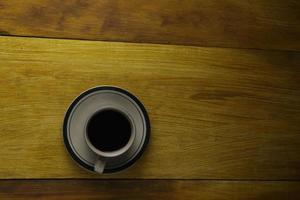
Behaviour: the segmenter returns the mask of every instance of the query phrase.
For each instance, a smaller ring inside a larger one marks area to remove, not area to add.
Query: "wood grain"
[[[249,181],[188,181],[172,180],[174,181],[162,180],[99,180],[95,181],[91,180],[5,180],[0,182],[0,199],[7,199],[70,199],[74,200],[79,199],[128,199],[132,200],[137,199],[176,199],[224,200],[230,199],[235,200],[263,200],[267,199],[278,200],[299,199],[300,182],[274,182],[270,181],[266,182]]]
[[[271,49],[300,50],[300,1],[294,0],[257,0],[251,1],[229,0],[184,0],[180,1],[164,0],[134,0],[130,1],[124,0],[113,1],[109,0],[33,0],[29,1],[9,0],[0,0],[0,32],[4,35],[11,35],[45,37],[117,41],[152,43],[177,44],[204,46]]]
[[[267,180],[300,179],[300,75],[300,53],[294,52],[246,50],[155,45],[97,42],[50,39],[40,39],[9,37],[0,37],[0,135],[0,178],[63,178],[67,177],[88,178],[118,178],[215,179],[262,179]],[[148,109],[152,124],[152,133],[149,146],[141,160],[125,172],[104,176],[98,176],[87,172],[76,166],[64,148],[62,140],[62,123],[65,111],[73,99],[84,90],[98,85],[115,85],[127,89],[138,96]]]

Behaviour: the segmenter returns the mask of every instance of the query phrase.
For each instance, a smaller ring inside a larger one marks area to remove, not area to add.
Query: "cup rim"
[[[84,130],[84,137],[87,144],[90,149],[96,154],[101,157],[106,158],[110,158],[119,156],[129,150],[133,143],[135,138],[136,133],[135,133],[133,120],[132,119],[129,113],[118,108],[110,106],[106,106],[99,109],[95,112],[92,113],[87,119],[85,123]],[[90,142],[87,132],[87,126],[92,117],[98,113],[101,112],[105,111],[106,110],[113,110],[117,112],[122,114],[123,116],[127,118],[127,119],[130,124],[131,130],[130,137],[127,143],[122,148],[112,151],[102,151],[97,148]]]

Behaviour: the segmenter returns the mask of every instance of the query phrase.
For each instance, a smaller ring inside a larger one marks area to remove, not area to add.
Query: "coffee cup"
[[[85,138],[86,142],[89,147],[98,157],[94,167],[96,172],[102,173],[105,167],[106,162],[115,160],[120,159],[120,157],[126,158],[130,149],[135,145],[138,145],[135,139],[135,132],[133,126],[132,120],[128,113],[123,113],[123,111],[113,108],[107,107],[97,111],[87,120],[85,132]]]

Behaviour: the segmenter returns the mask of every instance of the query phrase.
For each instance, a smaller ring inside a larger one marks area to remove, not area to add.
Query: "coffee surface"
[[[90,141],[94,147],[101,151],[105,152],[109,152],[118,150],[125,146],[128,142],[130,138],[131,134],[131,125],[127,117],[122,113],[116,110],[110,109],[100,111],[94,114],[89,121],[87,125],[87,135]]]

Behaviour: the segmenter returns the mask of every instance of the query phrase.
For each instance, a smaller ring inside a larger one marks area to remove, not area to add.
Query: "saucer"
[[[90,116],[98,110],[109,107],[119,110],[126,114],[131,120],[133,125],[132,130],[135,134],[136,139],[139,144],[134,146],[126,157],[117,159],[118,160],[107,161],[103,173],[110,173],[122,170],[130,166],[140,158],[148,143],[150,135],[150,121],[146,110],[142,103],[132,94],[126,90],[117,87],[109,86],[100,86],[88,90],[79,95],[72,103],[66,112],[63,125],[63,137],[66,148],[74,160],[82,167],[90,171],[95,171],[94,167],[98,157],[88,146],[84,138],[85,130],[85,125]]]

